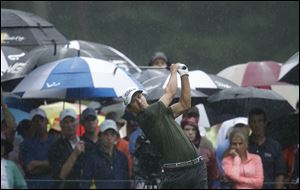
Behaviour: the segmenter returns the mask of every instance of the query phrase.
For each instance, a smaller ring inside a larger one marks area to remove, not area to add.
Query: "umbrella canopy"
[[[4,39],[2,44],[10,46],[31,46],[53,44],[67,44],[68,42],[66,38],[59,32],[57,30],[52,24],[45,20],[31,13],[26,12],[17,10],[9,9],[1,9],[1,40]]]
[[[103,44],[86,41],[80,40],[73,40],[64,48],[76,50],[77,55],[83,56],[86,57],[92,57],[94,58],[106,60],[106,61],[111,62],[119,66],[119,67],[123,67],[124,69],[132,74],[136,73],[141,72],[141,71],[137,65],[126,56],[122,53],[114,48],[111,47]]]
[[[157,76],[143,82],[142,84],[144,87],[144,88],[146,91],[147,100],[151,102],[157,101],[159,99],[163,96],[165,88],[164,84],[166,80],[167,76]],[[201,92],[194,90],[196,89],[191,89],[192,105],[195,105],[201,103],[206,102],[207,96]],[[181,92],[180,87],[179,90],[177,90],[174,101],[176,101],[179,99]]]
[[[25,119],[30,119],[30,117],[29,113],[26,112],[15,108],[9,108],[9,110],[14,117],[15,120],[17,125],[19,124],[19,122]],[[1,112],[1,118],[3,114],[3,113],[2,109]]]
[[[273,61],[264,61],[260,62],[249,62],[245,64],[234,65],[224,69],[224,70],[220,71],[217,75],[225,78],[232,81],[237,84],[244,87],[250,86],[257,87],[268,87],[273,84],[280,84],[278,81],[278,77],[280,72],[281,64]]]
[[[113,64],[104,60],[84,57],[74,57],[60,60],[40,66],[33,71],[24,78],[12,92],[24,98],[59,98],[64,99],[68,98],[75,99],[104,98],[114,98],[121,97],[128,88],[134,87],[142,89],[142,85],[132,77],[127,72]]]
[[[285,62],[281,68],[279,76],[278,80],[286,82],[293,84],[299,85],[299,52],[297,52]]]
[[[266,133],[267,135],[268,136],[276,140],[281,144],[281,148],[284,149],[289,147],[294,144],[297,144],[297,136],[296,131],[298,130],[299,132],[299,113],[292,113],[287,115],[270,122],[268,125]]]
[[[274,91],[283,97],[295,108],[296,103],[299,98],[299,87],[282,82],[279,82],[278,79],[281,67],[281,64],[273,61],[264,61],[260,62],[249,62],[245,64],[234,65],[226,68],[218,73],[217,75],[227,79],[235,83],[240,86],[245,87],[251,86],[266,89],[270,89]]]
[[[191,89],[194,89],[202,92],[208,95],[210,95],[220,90],[239,86],[228,80],[216,75],[208,74],[200,70],[189,71],[189,78]],[[166,80],[165,79],[164,87],[166,86],[169,80],[170,74]],[[180,81],[180,77],[178,73],[177,77],[177,81]],[[178,82],[178,88],[181,88],[181,84],[182,83]]]
[[[17,73],[22,65],[23,64],[17,63],[26,55],[26,51],[13,47],[5,46],[1,46],[1,82],[8,80],[8,76],[12,75],[15,73]]]
[[[246,88],[242,88],[238,87],[239,88],[235,88],[225,89],[212,95],[208,99],[208,107],[221,113],[233,114],[237,117],[247,117],[250,110],[254,108],[261,108],[266,112],[268,120],[272,120],[280,117],[294,111],[293,107],[283,98],[279,95],[271,90],[259,89],[251,87]]]
[[[60,101],[61,102],[50,103],[52,104],[42,105],[38,107],[42,109],[45,111],[48,118],[49,119],[59,118],[59,115],[62,110],[67,109],[73,109],[76,113],[76,114],[80,115],[81,111],[87,108],[87,106],[80,104],[64,102]]]
[[[141,70],[128,58],[120,52],[111,47],[101,44],[83,41],[71,41],[69,45],[47,46],[41,46],[37,47],[29,52],[22,58],[11,66],[14,70],[6,74],[5,78],[1,79],[6,81],[25,77],[26,75],[39,66],[65,58],[82,56],[87,57],[95,58],[105,60],[125,69],[126,70],[131,73],[137,73]]]

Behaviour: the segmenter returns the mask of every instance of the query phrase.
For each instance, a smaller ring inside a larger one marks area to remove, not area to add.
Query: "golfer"
[[[140,126],[158,152],[162,155],[163,161],[163,175],[161,188],[172,189],[172,188],[189,189],[203,189],[207,188],[207,177],[205,164],[202,157],[198,155],[195,147],[186,136],[181,128],[174,119],[191,107],[191,97],[188,70],[187,66],[180,63],[170,65],[171,75],[163,96],[156,102],[150,105],[147,102],[142,90],[134,88],[127,90],[124,95],[124,102],[128,111],[136,114],[137,120]],[[177,87],[177,72],[179,73],[181,80],[181,94],[178,102],[170,106],[171,103],[176,93]]]

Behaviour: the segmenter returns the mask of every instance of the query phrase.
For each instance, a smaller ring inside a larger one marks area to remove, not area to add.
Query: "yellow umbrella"
[[[73,109],[75,110],[78,115],[79,115],[81,111],[87,108],[87,106],[80,104],[82,105],[80,105],[76,103],[71,103],[60,101],[62,102],[58,102],[45,105],[41,105],[39,108],[43,109],[46,113],[49,120],[50,121],[56,119],[54,118],[59,118],[59,115],[61,111],[68,108]]]

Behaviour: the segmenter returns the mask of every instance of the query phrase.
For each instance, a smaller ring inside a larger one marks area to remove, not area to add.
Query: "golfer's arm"
[[[191,93],[189,81],[189,76],[187,75],[183,75],[181,78],[181,95],[178,103],[175,104],[171,106],[172,111],[173,111],[174,118],[178,117],[180,115],[185,112],[185,111],[191,107]]]
[[[177,89],[177,71],[175,70],[171,72],[171,75],[168,83],[165,89],[165,93],[164,94],[160,99],[159,101],[160,101],[167,107],[169,106],[173,99],[176,93]]]

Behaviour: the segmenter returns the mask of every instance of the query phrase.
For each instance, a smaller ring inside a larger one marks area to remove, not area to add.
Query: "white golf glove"
[[[180,75],[181,78],[183,75],[188,75],[188,71],[189,73],[188,68],[185,64],[179,63],[179,67],[177,71]]]

